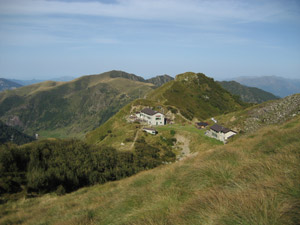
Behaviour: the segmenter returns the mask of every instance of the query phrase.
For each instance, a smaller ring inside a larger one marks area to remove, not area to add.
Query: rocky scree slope
[[[216,117],[222,124],[238,131],[247,132],[245,133],[253,132],[264,126],[269,125],[276,124],[280,124],[287,121],[300,114],[300,94],[295,94],[281,99],[265,102],[259,105],[253,106],[244,110],[237,112],[231,113],[225,116]]]

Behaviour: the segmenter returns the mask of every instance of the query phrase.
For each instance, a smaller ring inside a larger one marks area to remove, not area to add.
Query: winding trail
[[[176,134],[175,137],[177,140],[177,146],[181,148],[182,148],[180,156],[179,155],[178,160],[182,160],[184,158],[188,156],[194,155],[195,154],[191,154],[189,146],[190,140],[184,136],[179,134]]]
[[[138,137],[140,130],[137,130],[135,137],[132,144],[130,148],[132,150],[134,147],[134,145]]]

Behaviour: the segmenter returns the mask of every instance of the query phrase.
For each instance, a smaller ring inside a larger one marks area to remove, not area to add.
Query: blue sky
[[[202,72],[211,77],[222,79],[239,76],[251,76],[274,75],[291,78],[300,78],[300,0],[140,0],[36,0],[0,0],[0,77],[23,79],[44,79],[62,76],[77,76],[100,73],[115,69],[137,74],[146,78],[162,74],[175,75],[187,71]]]

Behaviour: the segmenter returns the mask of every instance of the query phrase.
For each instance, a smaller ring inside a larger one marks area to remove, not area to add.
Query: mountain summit
[[[184,117],[190,120],[195,117],[199,119],[204,119],[214,115],[226,113],[235,110],[239,109],[245,104],[223,88],[212,78],[207,77],[204,73],[199,73],[187,72],[176,76],[175,80],[171,81],[155,90],[155,91],[149,94],[147,98],[154,101],[177,108]]]

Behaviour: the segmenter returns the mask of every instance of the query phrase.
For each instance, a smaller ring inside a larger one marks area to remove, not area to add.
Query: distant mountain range
[[[7,89],[9,90],[17,88],[22,86],[21,84],[8,80],[9,79],[0,78],[0,91],[7,90]]]
[[[278,98],[270,93],[254,88],[246,87],[236,82],[222,82],[218,83],[202,74],[188,73],[177,75],[175,81],[173,77],[166,75],[157,76],[149,79],[145,79],[139,76],[121,71],[114,70],[101,74],[84,76],[67,82],[47,81],[21,87],[17,84],[8,81],[4,84],[11,83],[10,88],[20,87],[16,89],[2,92],[0,94],[0,119],[8,125],[17,127],[28,134],[38,133],[42,136],[47,137],[82,137],[88,132],[94,129],[105,122],[125,105],[138,98],[146,98],[148,101],[157,102],[176,111],[184,118],[190,120],[194,118],[203,119],[222,113],[226,113],[243,107],[245,104],[233,95],[239,95],[243,101],[257,103]],[[64,80],[72,78],[69,77]]]
[[[147,93],[157,87],[143,78],[135,75],[120,71],[111,71],[102,74],[85,76],[79,78],[68,82],[63,82],[47,81],[0,93],[0,119],[8,125],[17,126],[27,134],[38,133],[42,136],[49,137],[79,137],[103,123],[118,111],[122,107],[136,98],[143,98]],[[157,84],[169,79],[165,78],[161,79],[159,76],[150,80]]]
[[[52,78],[45,80],[35,79],[27,80],[11,79],[6,79],[16,83],[21,84],[23,86],[29,85],[42,82],[47,81],[70,81],[76,78],[69,76],[64,76],[62,77]]]
[[[249,87],[242,85],[239,83],[235,81],[223,81],[218,83],[225,89],[231,93],[236,95],[240,96],[243,101],[251,103],[261,103],[266,101],[278,99],[279,97],[276,96],[270,93],[258,88],[253,87]]]
[[[277,96],[284,97],[293,94],[300,93],[300,79],[289,79],[281,77],[273,76],[264,76],[260,77],[240,77],[234,78],[232,79],[242,84],[251,87],[256,87],[268,92],[270,92],[275,95]]]
[[[46,81],[70,81],[76,79],[75,77],[68,76],[64,76],[62,77],[52,78],[45,80],[34,79],[28,80],[8,79],[0,78],[8,82],[10,81],[13,84],[18,85],[18,87],[23,86],[34,84]],[[157,87],[158,87],[165,83],[174,79],[174,78],[170,76],[165,74],[166,75],[159,75],[149,79],[145,79],[139,76],[138,76],[134,78],[136,75],[132,76],[128,75],[127,78],[129,79],[136,80],[142,82],[152,83]],[[124,74],[128,74],[129,73],[123,72],[124,73],[123,75],[126,77]],[[1,86],[1,82],[0,84]],[[1,88],[0,90],[1,92]]]

